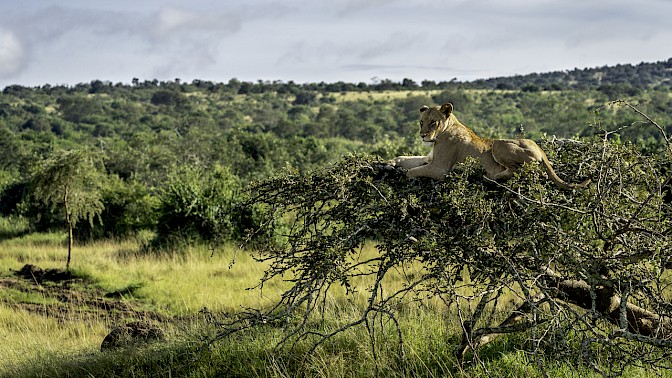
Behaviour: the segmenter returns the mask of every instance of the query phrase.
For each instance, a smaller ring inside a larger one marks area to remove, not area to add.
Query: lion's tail
[[[542,164],[546,170],[548,176],[556,185],[562,189],[567,190],[578,189],[587,187],[591,183],[591,179],[587,179],[582,182],[577,184],[573,183],[568,183],[561,179],[556,173],[552,167],[547,157],[543,155]]]

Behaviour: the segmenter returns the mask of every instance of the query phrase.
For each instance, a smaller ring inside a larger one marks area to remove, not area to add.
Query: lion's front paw
[[[385,162],[384,169],[389,170],[393,170],[397,168],[398,166],[399,160],[397,159],[392,159]]]

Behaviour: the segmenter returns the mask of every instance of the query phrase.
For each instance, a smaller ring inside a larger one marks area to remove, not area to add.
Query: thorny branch
[[[506,183],[484,180],[481,169],[473,162],[460,165],[442,182],[407,179],[403,172],[386,169],[382,160],[368,156],[349,156],[330,168],[307,175],[282,175],[255,185],[251,202],[267,205],[269,233],[275,235],[258,258],[271,264],[259,285],[282,278],[293,284],[273,307],[245,312],[223,326],[220,338],[260,325],[282,327],[286,331],[282,346],[309,340],[315,349],[339,333],[361,325],[367,329],[374,356],[388,325],[397,334],[399,357],[404,358],[403,326],[399,309],[409,307],[421,298],[438,297],[446,303],[446,311],[462,331],[462,339],[455,348],[457,361],[470,359],[487,368],[478,351],[503,335],[521,335],[518,347],[531,355],[535,365],[543,371],[545,363],[561,360],[583,363],[604,374],[619,374],[629,365],[651,362],[660,364],[672,355],[672,304],[670,298],[671,274],[663,272],[672,265],[667,252],[672,246],[672,210],[663,195],[672,178],[663,168],[671,163],[660,156],[643,156],[636,148],[610,142],[606,129],[600,142],[548,144],[559,172],[576,172],[578,166],[596,180],[588,189],[566,193],[547,183],[541,170],[528,166]],[[367,301],[352,306],[354,316],[337,323],[323,315],[329,306],[326,292],[343,287],[347,296],[366,290]],[[383,285],[392,273],[411,265],[419,267],[400,289],[386,292]],[[628,103],[618,102],[642,116],[662,133],[668,151],[671,147],[663,128]],[[363,253],[366,245],[375,255]]]

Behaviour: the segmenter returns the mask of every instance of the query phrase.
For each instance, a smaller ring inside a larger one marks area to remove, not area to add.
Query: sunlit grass
[[[143,254],[142,240],[129,239],[122,241],[106,241],[74,246],[72,270],[103,292],[127,292],[128,300],[162,314],[168,318],[184,321],[160,323],[167,335],[167,341],[144,348],[115,352],[99,353],[101,342],[115,322],[102,314],[65,320],[47,316],[16,306],[20,303],[38,307],[53,305],[53,299],[39,293],[25,293],[13,288],[0,286],[0,376],[153,376],[160,375],[211,377],[232,375],[243,376],[276,377],[291,376],[299,372],[309,376],[332,377],[355,376],[367,377],[388,376],[460,377],[483,376],[540,376],[529,356],[519,350],[525,336],[502,337],[491,344],[482,353],[486,366],[472,365],[462,370],[453,354],[462,333],[455,311],[437,297],[424,300],[422,305],[407,303],[398,308],[397,319],[402,333],[405,358],[402,358],[397,329],[385,314],[369,323],[377,330],[373,339],[364,326],[350,328],[321,344],[310,353],[315,337],[302,340],[288,348],[275,349],[285,335],[282,328],[271,325],[239,334],[215,343],[209,348],[197,347],[203,336],[218,331],[197,313],[205,308],[221,317],[248,308],[262,308],[277,302],[290,283],[278,279],[269,283],[262,290],[246,290],[258,284],[268,265],[254,261],[253,253],[228,245],[213,247],[194,246],[178,252]],[[43,268],[64,268],[66,251],[64,234],[54,233],[29,235],[0,242],[0,264],[16,271],[29,262]],[[371,293],[372,276],[352,280],[357,293],[346,297],[344,288],[335,286],[326,297],[322,330],[325,334],[360,318]],[[423,273],[423,265],[417,261],[389,273],[382,285],[382,295],[390,295]],[[546,360],[551,376],[570,377],[577,375],[575,366]],[[378,252],[374,243],[367,243],[358,254],[359,260],[375,257]],[[652,371],[633,367],[626,376],[644,377]],[[580,376],[596,376],[583,367]],[[671,376],[665,371],[655,371],[659,376]],[[6,270],[1,274],[8,279],[12,272]]]
[[[232,246],[221,246],[211,249],[206,246],[195,246],[179,253],[153,254],[140,254],[141,246],[134,239],[117,242],[99,242],[74,246],[72,260],[72,270],[91,279],[104,290],[111,292],[133,286],[139,288],[133,292],[155,306],[173,315],[193,313],[205,308],[215,311],[235,311],[240,308],[263,305],[275,298],[274,288],[280,288],[273,284],[266,286],[263,297],[259,291],[246,290],[258,283],[265,269],[264,264],[255,262],[250,252],[239,250]],[[26,235],[25,237],[0,242],[0,264],[12,270],[18,270],[25,264],[33,264],[45,269],[64,268],[67,254],[63,236],[59,234]]]
[[[253,307],[275,299],[260,297],[259,292],[245,290],[257,283],[264,269],[262,264],[255,263],[249,253],[225,246],[212,250],[204,246],[198,246],[179,253],[155,254],[142,254],[140,242],[131,239],[124,241],[109,241],[78,245],[73,249],[72,270],[77,276],[84,277],[93,285],[105,292],[119,291],[129,287],[138,287],[132,293],[136,302],[169,316],[192,315],[204,308],[214,312],[231,312],[239,310],[243,306]],[[0,286],[0,319],[0,372],[3,365],[33,359],[43,354],[62,355],[98,350],[102,340],[111,327],[108,317],[89,317],[81,321],[62,321],[31,312],[11,305],[19,303],[39,305],[54,305],[54,300],[38,293],[30,293]],[[0,264],[6,269],[1,274],[7,278],[26,264],[34,264],[43,269],[64,269],[67,253],[64,234],[55,233],[29,235],[0,242]],[[274,294],[271,285],[265,293]],[[237,262],[230,268],[234,257]]]
[[[91,352],[96,351],[100,348],[100,343],[108,331],[108,324],[101,319],[82,322],[66,322],[36,314],[0,303],[0,355],[0,374],[11,366],[18,364],[28,359],[37,359],[38,357],[47,363],[46,359],[51,359],[65,356],[69,354],[87,351]]]
[[[258,284],[268,265],[254,261],[253,253],[228,245],[211,248],[207,246],[194,246],[180,252],[145,254],[138,240],[129,239],[124,241],[107,241],[78,245],[73,249],[72,270],[106,292],[122,291],[127,288],[133,288],[130,299],[169,316],[192,316],[205,308],[215,313],[231,313],[246,308],[262,308],[276,302],[290,284],[281,280],[271,281],[264,286],[264,290],[247,290]],[[18,291],[4,290],[2,300],[6,303],[1,310],[2,320],[0,324],[3,340],[7,340],[0,349],[0,360],[8,362],[4,369],[21,362],[48,358],[55,361],[67,355],[95,352],[112,325],[108,318],[94,317],[79,321],[61,321],[12,307],[12,301],[49,305],[54,300],[35,294],[30,298]],[[29,235],[0,242],[0,263],[13,270],[18,270],[25,264],[33,264],[45,269],[64,268],[66,255],[65,236],[59,233]],[[335,287],[328,297],[326,315],[335,325],[361,317],[360,311],[370,294],[371,279],[361,278],[352,282],[358,289],[357,294],[346,300],[344,288]],[[348,354],[332,354],[332,349],[322,349],[315,359],[313,369],[326,368],[342,371],[351,368]],[[392,273],[383,286],[383,293],[390,293],[400,289],[405,281],[404,276],[415,273],[420,267],[411,265],[400,271]],[[345,349],[349,337],[357,340],[356,350],[365,353],[368,343],[360,328],[344,334],[339,341]],[[259,348],[266,348],[278,342],[282,334],[274,331],[261,338]],[[378,253],[374,244],[368,244],[362,249],[360,258],[368,258]],[[426,332],[431,328],[423,327],[421,331]],[[283,371],[279,364],[276,372]]]
[[[368,92],[364,91],[358,92],[354,91],[350,92],[345,92],[331,95],[339,102],[369,100],[384,100],[386,101],[406,98],[412,95],[414,96],[423,95],[423,94],[429,96],[435,95],[441,92],[441,90],[413,91],[394,91],[378,91]]]
[[[0,265],[13,270],[17,270],[27,263],[38,265],[43,264],[45,268],[64,268],[67,254],[65,234],[50,233],[52,234],[31,234],[16,238],[0,241]]]
[[[263,297],[257,292],[245,290],[255,285],[263,274],[264,266],[254,261],[249,253],[227,246],[221,247],[211,250],[204,246],[197,246],[180,253],[170,254],[166,256],[148,255],[129,256],[121,259],[111,254],[104,254],[89,261],[82,261],[81,270],[95,277],[101,285],[110,291],[119,290],[132,285],[140,287],[135,292],[141,299],[172,315],[182,315],[195,313],[204,308],[217,312],[233,312],[241,308],[262,305],[272,299]],[[236,263],[231,265],[235,257]]]

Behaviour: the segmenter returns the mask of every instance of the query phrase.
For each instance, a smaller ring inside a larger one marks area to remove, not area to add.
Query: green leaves
[[[99,215],[103,209],[100,192],[100,188],[102,176],[100,172],[100,161],[92,154],[83,150],[56,150],[39,164],[32,177],[33,198],[51,207],[67,206],[66,215],[74,226],[81,218],[93,223],[95,217]]]
[[[240,209],[236,206],[242,201],[241,186],[239,180],[228,168],[217,165],[211,168],[200,166],[175,166],[168,176],[166,184],[161,190],[159,197],[160,204],[156,243],[161,244],[181,244],[199,240],[204,241],[220,241],[242,237],[245,227],[250,225],[240,222]]]
[[[629,146],[598,141],[575,143],[546,143],[544,147],[554,161],[557,173],[569,181],[579,181],[574,172],[594,178],[589,188],[563,192],[551,183],[538,165],[525,165],[509,182],[489,182],[476,162],[468,161],[449,173],[444,181],[407,179],[403,172],[386,167],[380,159],[365,155],[349,155],[330,167],[308,174],[288,173],[254,184],[252,201],[270,208],[266,225],[278,233],[277,220],[283,220],[283,244],[269,244],[260,259],[271,263],[261,285],[275,277],[292,277],[293,286],[267,314],[281,318],[297,316],[308,319],[313,311],[319,311],[318,298],[323,298],[333,285],[344,287],[348,293],[365,291],[369,293],[368,303],[361,309],[361,317],[349,326],[367,321],[371,313],[383,310],[391,319],[399,315],[387,305],[408,297],[440,296],[446,303],[469,302],[470,309],[459,320],[465,330],[463,349],[481,342],[481,336],[496,333],[497,319],[509,319],[498,326],[532,333],[531,353],[563,353],[574,362],[583,346],[589,349],[610,339],[611,326],[619,326],[627,311],[632,320],[628,332],[666,339],[672,332],[651,336],[646,328],[636,328],[650,313],[626,301],[647,304],[660,316],[668,316],[669,295],[651,295],[670,284],[669,275],[661,274],[661,267],[670,265],[662,251],[670,250],[670,204],[662,199],[664,163]],[[387,275],[421,263],[420,273],[409,277],[405,287],[396,292],[378,292]],[[291,327],[289,334],[299,338],[320,333],[305,322]],[[612,349],[618,361],[634,361],[646,357],[642,354],[623,355]],[[375,243],[376,256],[363,256],[361,252],[367,243]],[[511,306],[498,306],[498,301],[513,301],[519,309],[510,314]],[[583,323],[586,316],[600,321],[599,326]],[[625,297],[621,310],[609,306]],[[661,356],[667,352],[647,350],[648,356]],[[485,319],[486,307],[492,314]]]

